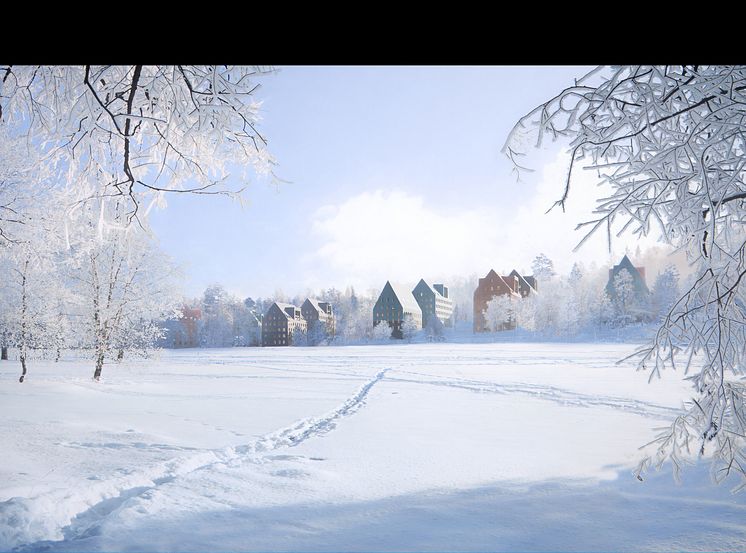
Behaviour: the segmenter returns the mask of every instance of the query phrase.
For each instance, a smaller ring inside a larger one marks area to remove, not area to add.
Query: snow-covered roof
[[[312,307],[318,311],[319,312],[326,312],[321,307],[316,299],[308,298],[306,298],[306,301],[310,303]]]
[[[440,294],[440,292],[431,285],[428,283],[423,279],[422,278],[415,288],[415,290],[421,285],[419,284],[423,284],[434,294],[435,294],[436,298],[439,296],[444,299],[446,298]],[[414,293],[414,290],[411,292]]]
[[[521,282],[522,281],[525,285],[526,286],[528,286],[531,291],[531,293],[535,294],[539,293],[537,291],[523,276],[515,270],[513,270],[510,274],[509,276],[517,276]]]
[[[416,301],[411,291],[406,286],[388,281],[388,282],[405,311],[410,311],[421,314],[421,309],[419,305]]]
[[[289,319],[293,319],[292,318],[286,311],[285,312],[286,308],[300,309],[296,306],[288,303],[274,302],[274,305],[277,305],[282,313]]]

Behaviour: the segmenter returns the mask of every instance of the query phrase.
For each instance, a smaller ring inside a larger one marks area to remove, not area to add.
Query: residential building
[[[645,267],[635,267],[626,254],[622,259],[619,264],[613,266],[609,271],[609,278],[606,287],[606,292],[613,301],[616,297],[616,291],[614,285],[614,281],[617,275],[624,269],[628,271],[632,278],[633,283],[633,287],[637,296],[641,298],[650,293],[645,281]]]
[[[264,317],[262,324],[262,346],[286,346],[295,344],[304,343],[308,325],[306,320],[302,316],[301,309],[294,305],[285,303],[275,302],[270,307]]]
[[[451,316],[453,312],[453,306],[452,302],[448,297],[448,288],[443,284],[435,284],[431,286],[422,278],[412,292],[412,293],[422,312],[422,325],[425,329],[436,320],[441,324],[445,326],[451,326]]]
[[[373,308],[373,318],[374,326],[378,324],[382,321],[386,321],[393,329],[392,336],[396,338],[402,338],[402,324],[406,316],[411,316],[418,328],[422,328],[423,317],[422,310],[412,294],[408,289],[400,285],[387,281]]]
[[[492,268],[485,277],[479,279],[478,287],[475,289],[473,301],[473,332],[489,332],[485,318],[484,313],[487,308],[487,304],[494,298],[501,295],[510,295],[516,298],[521,297],[519,277],[512,274],[507,276],[498,275]]]
[[[324,333],[329,337],[334,336],[335,332],[336,322],[331,303],[327,302],[320,302],[315,299],[307,298],[301,307],[301,313],[303,318],[307,321],[309,330],[313,327],[317,320],[323,325]]]

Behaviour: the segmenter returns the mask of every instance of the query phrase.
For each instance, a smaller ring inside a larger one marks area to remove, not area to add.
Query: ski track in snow
[[[240,460],[253,455],[298,445],[311,438],[325,434],[334,429],[338,421],[353,414],[363,406],[371,389],[384,378],[389,368],[379,372],[341,405],[323,416],[302,419],[289,426],[273,432],[245,445],[201,452],[191,456],[176,458],[141,471],[133,471],[121,477],[96,482],[79,491],[57,490],[32,498],[15,497],[0,504],[0,550],[13,548],[17,550],[34,549],[37,542],[81,539],[91,535],[106,518],[120,509],[125,503],[177,478],[197,471]]]
[[[589,395],[552,386],[526,383],[503,384],[486,381],[463,379],[439,379],[434,375],[409,371],[397,370],[398,373],[437,378],[432,380],[410,379],[388,376],[387,381],[412,383],[463,389],[478,393],[492,393],[504,395],[513,394],[525,395],[537,399],[551,401],[564,405],[583,407],[606,407],[623,411],[646,417],[660,419],[668,419],[679,412],[678,408],[668,407],[639,400],[610,396]]]

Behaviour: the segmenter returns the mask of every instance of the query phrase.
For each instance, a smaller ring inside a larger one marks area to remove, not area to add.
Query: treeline
[[[371,289],[363,293],[356,292],[351,286],[342,291],[335,288],[330,288],[316,292],[309,291],[302,295],[289,296],[278,290],[271,296],[264,298],[240,298],[229,293],[219,283],[208,287],[201,297],[186,302],[180,314],[199,312],[199,319],[192,322],[176,317],[163,323],[164,335],[160,342],[163,347],[240,347],[261,345],[261,319],[274,302],[290,303],[299,306],[309,297],[332,304],[335,320],[335,331],[333,335],[320,337],[310,337],[310,346],[322,343],[352,343],[369,340],[373,337],[372,318],[373,306],[379,295],[379,290]],[[194,332],[194,336],[185,336],[186,328]]]
[[[543,255],[536,258],[532,267],[539,286],[539,292],[522,298],[499,296],[488,303],[485,315],[488,328],[494,330],[517,328],[556,336],[573,337],[585,332],[606,328],[621,328],[634,324],[658,321],[665,317],[679,296],[680,276],[675,266],[670,265],[657,275],[651,288],[645,293],[637,289],[631,274],[625,269],[620,270],[609,285],[609,271],[607,267],[585,267],[577,262],[568,275],[558,275],[554,270],[552,261]]]
[[[23,224],[16,228],[12,239],[0,243],[0,357],[7,361],[9,348],[16,348],[20,372],[19,382],[24,381],[33,359],[48,357],[58,361],[66,349],[84,350],[92,359],[93,377],[99,379],[106,360],[123,358],[125,354],[145,355],[163,335],[162,320],[174,315],[178,304],[176,270],[143,227],[127,222],[128,216],[117,203],[89,199],[71,213],[64,213],[57,207],[63,203],[58,194],[35,194],[32,205],[25,205]]]

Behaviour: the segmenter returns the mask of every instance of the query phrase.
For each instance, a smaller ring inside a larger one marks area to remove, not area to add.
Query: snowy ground
[[[105,367],[102,383],[91,382],[91,362],[34,363],[25,384],[17,384],[17,363],[0,362],[0,550],[443,550],[746,550],[746,494],[730,495],[728,485],[712,486],[704,463],[684,471],[684,486],[676,486],[668,472],[648,475],[642,483],[631,475],[643,445],[688,396],[688,387],[675,372],[651,383],[629,363],[614,365],[633,348],[623,344],[437,344],[320,348],[266,348],[164,352],[159,361],[132,361]]]

